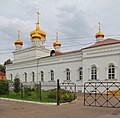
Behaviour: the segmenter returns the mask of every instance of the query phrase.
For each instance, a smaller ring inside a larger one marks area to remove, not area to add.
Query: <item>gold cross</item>
[[[99,24],[99,33],[101,29],[100,28],[100,21]]]
[[[56,32],[56,41],[58,41],[58,32]]]
[[[39,24],[40,16],[41,14],[38,12],[36,12],[38,21]]]
[[[18,29],[17,33],[18,31],[18,40],[20,37],[20,31]]]

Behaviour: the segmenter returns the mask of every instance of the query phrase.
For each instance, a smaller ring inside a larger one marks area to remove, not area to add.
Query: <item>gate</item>
[[[120,82],[86,82],[84,85],[84,105],[87,106],[105,107],[118,108],[120,108]]]

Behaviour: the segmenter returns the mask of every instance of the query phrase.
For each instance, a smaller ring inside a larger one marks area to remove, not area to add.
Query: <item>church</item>
[[[96,41],[95,43],[91,45],[78,50],[75,50],[67,52],[61,52],[60,47],[61,49],[61,44],[59,41],[58,37],[58,33],[56,33],[56,40],[53,44],[55,50],[51,50],[47,49],[44,45],[46,40],[46,32],[42,31],[40,27],[39,16],[36,24],[36,28],[34,31],[30,32],[31,41],[32,45],[29,47],[24,49],[22,48],[23,44],[22,40],[20,39],[20,35],[18,31],[18,38],[14,43],[16,48],[14,52],[13,53],[13,64],[10,64],[6,66],[6,77],[7,79],[12,81],[17,77],[22,81],[20,82],[29,83],[37,83],[41,80],[41,83],[47,82],[51,84],[55,82],[56,82],[58,78],[62,84],[62,82],[67,83],[74,83],[78,86],[76,90],[82,91],[83,87],[78,85],[82,85],[86,82],[97,82],[106,81],[106,82],[110,81],[120,82],[120,40],[116,39],[108,38],[109,39],[104,39],[104,34],[101,30],[99,24],[99,31],[95,34]]]

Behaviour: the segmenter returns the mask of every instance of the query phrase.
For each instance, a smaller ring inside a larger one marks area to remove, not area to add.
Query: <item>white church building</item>
[[[45,82],[54,83],[58,79],[60,79],[60,82],[72,83],[76,83],[76,85],[82,85],[86,82],[97,81],[113,81],[117,82],[118,80],[120,83],[120,40],[108,38],[109,39],[104,39],[104,34],[100,30],[96,33],[95,38],[96,36],[96,41],[94,44],[84,48],[77,50],[66,52],[60,52],[61,44],[58,39],[58,34],[56,34],[56,42],[53,43],[55,50],[50,50],[45,48],[44,44],[46,40],[46,33],[41,30],[39,23],[39,18],[36,24],[36,29],[30,33],[31,40],[32,44],[29,48],[23,49],[22,47],[23,43],[20,37],[19,32],[18,34],[18,38],[14,43],[16,48],[14,52],[13,53],[13,64],[10,64],[6,66],[6,78],[9,80],[13,80],[17,76],[20,78],[21,82],[30,83],[38,82],[40,81],[44,83]],[[79,87],[78,90],[82,90],[82,87]]]

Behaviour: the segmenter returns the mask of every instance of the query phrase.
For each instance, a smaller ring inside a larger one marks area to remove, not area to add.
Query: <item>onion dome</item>
[[[46,32],[44,32],[40,29],[39,24],[40,23],[36,23],[36,29],[34,31],[30,32],[31,39],[32,38],[46,38]]]
[[[17,44],[23,45],[23,42],[19,39],[18,39],[14,42],[15,46]]]
[[[95,37],[97,38],[101,37],[104,38],[104,36],[105,36],[103,32],[100,31],[100,21],[99,23],[99,30],[96,34]]]
[[[20,38],[20,31],[18,31],[18,38],[14,43],[15,45],[20,44],[18,45],[23,45],[23,43],[21,39]]]
[[[35,12],[38,14],[38,20],[36,24],[36,29],[34,31],[30,32],[31,39],[32,38],[44,38],[45,40],[46,36],[46,32],[42,31],[40,28],[39,17],[40,13],[39,12]]]
[[[53,43],[53,45],[54,47],[59,46],[61,46],[61,44],[58,40],[58,33],[56,31],[56,42]]]

